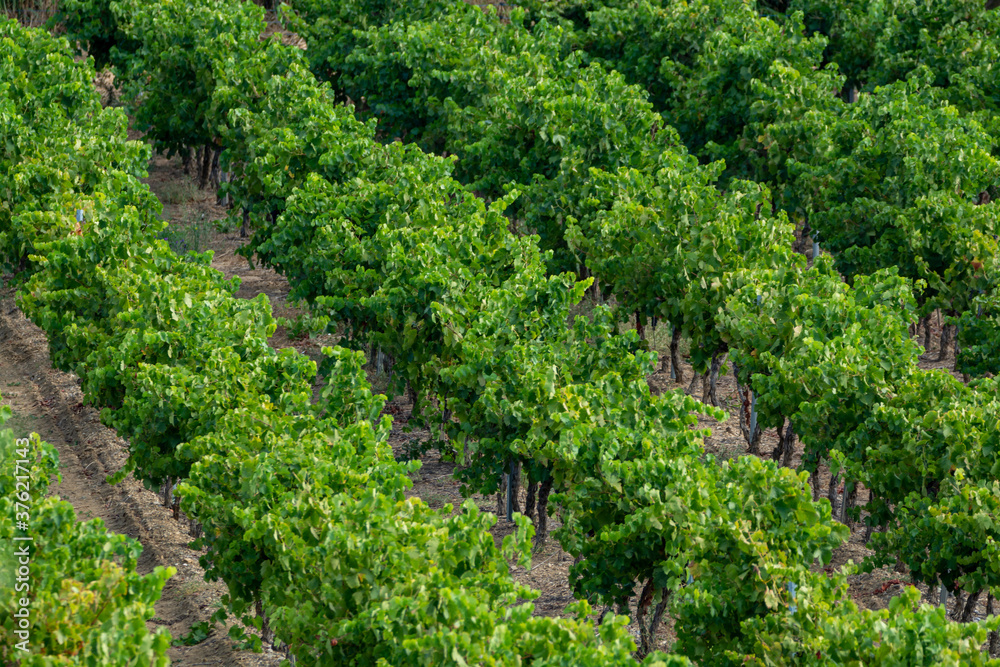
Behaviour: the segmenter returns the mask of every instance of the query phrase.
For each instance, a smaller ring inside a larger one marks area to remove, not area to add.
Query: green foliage
[[[987,11],[979,0],[959,0],[951,2],[900,0],[853,2],[841,0],[793,0],[788,3],[790,11],[804,10],[808,29],[828,36],[830,40],[826,58],[838,63],[854,84],[869,90],[903,79],[921,66],[928,66],[935,74],[935,85],[949,87],[956,103],[970,111],[996,108],[996,82],[981,77],[990,69],[984,64],[996,62],[996,36],[1000,27],[1000,15],[995,11]],[[972,81],[977,81],[979,89],[974,91],[966,86]]]
[[[875,495],[869,506],[873,525],[886,525],[893,516],[893,507],[914,493],[932,499],[953,489],[961,475],[976,479],[994,478],[998,472],[995,462],[996,438],[992,431],[997,419],[997,407],[991,399],[989,386],[973,391],[949,375],[936,371],[916,371],[912,376],[897,384],[893,396],[887,398],[878,406],[857,438],[857,450],[846,467],[856,474]]]
[[[170,636],[164,627],[150,634],[145,621],[154,615],[154,606],[166,581],[176,572],[174,568],[156,567],[152,573],[142,577],[134,571],[141,548],[137,542],[125,536],[109,533],[100,519],[78,523],[71,504],[45,494],[51,477],[58,479],[58,451],[35,434],[23,441],[16,441],[12,430],[0,428],[0,542],[4,545],[0,576],[0,659],[38,667],[79,664],[80,660],[101,664],[166,666]],[[17,634],[21,609],[27,609],[30,631],[27,654],[16,647],[25,638]],[[13,570],[26,564],[29,576],[14,576]],[[10,417],[9,407],[0,408],[0,425]],[[28,558],[15,555],[23,546],[28,548]],[[14,541],[28,535],[32,541]],[[24,529],[14,520],[27,522]]]
[[[802,463],[811,470],[822,457],[830,456],[834,472],[844,474],[848,485],[862,483],[871,493],[866,524],[885,529],[872,536],[876,554],[865,566],[893,565],[898,557],[909,566],[916,580],[932,585],[939,581],[974,592],[996,585],[992,552],[995,503],[997,408],[994,381],[985,381],[972,390],[946,374],[916,369],[916,345],[906,330],[915,306],[908,284],[890,271],[857,278],[851,289],[831,270],[832,261],[822,258],[807,272],[793,266],[770,275],[748,276],[746,284],[729,303],[732,316],[724,321],[734,334],[734,361],[744,382],[749,382],[758,396],[761,424],[792,422],[806,447]]]
[[[154,149],[171,155],[192,146],[215,146],[218,135],[215,125],[218,120],[210,115],[212,95],[218,84],[214,63],[219,52],[228,52],[237,57],[250,51],[265,28],[263,8],[253,3],[228,3],[223,0],[192,2],[185,0],[165,0],[144,4],[127,13],[119,4],[112,7],[126,34],[139,45],[128,57],[124,68],[129,111],[134,117],[133,127],[152,140]]]
[[[970,309],[963,313],[958,320],[958,333],[957,338],[960,348],[957,354],[958,360],[957,367],[964,373],[977,376],[987,374],[1000,375],[1000,321],[998,317],[1000,309],[995,289],[990,289],[989,293],[980,296],[973,300]]]
[[[257,252],[263,261],[272,261],[266,250],[260,247],[271,235],[269,228],[275,223],[293,190],[304,185],[309,174],[318,173],[333,181],[358,175],[359,168],[373,158],[365,150],[372,145],[373,127],[359,122],[347,107],[335,103],[328,85],[317,82],[299,60],[298,50],[272,42],[245,60],[224,60],[220,66],[224,80],[213,97],[213,117],[217,119],[221,139],[228,147],[221,162],[234,176],[222,190],[232,196],[234,216],[244,211],[253,226],[262,232],[255,235],[243,251],[248,257]],[[449,161],[428,158],[429,163],[438,163],[443,171],[448,169]],[[308,298],[308,293],[297,292],[295,298]]]
[[[355,30],[373,28],[403,17],[413,20],[435,16],[439,11],[454,4],[448,0],[420,0],[416,2],[403,2],[399,0],[352,0],[345,2],[338,0],[293,0],[287,4],[292,11],[285,13],[283,17],[289,28],[304,38],[310,46],[309,55],[311,66],[317,77],[327,80],[337,77],[342,70],[344,60],[357,46]]]
[[[961,473],[956,473],[956,480],[942,488],[937,498],[911,493],[896,506],[897,522],[885,532],[873,536],[873,541],[880,553],[895,553],[909,567],[914,580],[932,585],[938,581],[951,590],[977,591],[997,586],[998,577],[996,568],[1000,487],[997,482],[961,483]],[[886,563],[889,559],[885,557],[872,560],[871,567]]]
[[[915,306],[909,282],[886,270],[870,277],[858,277],[853,288],[843,283],[827,256],[805,271],[800,258],[776,270],[737,276],[741,285],[729,302],[723,324],[731,337],[732,358],[740,379],[757,393],[761,425],[778,427],[788,418],[807,447],[802,460],[809,470],[832,448],[853,452],[852,434],[880,402],[887,399],[892,388],[915,370],[918,349],[907,333]]]
[[[60,0],[56,12],[47,25],[49,29],[60,26],[64,29],[66,38],[72,43],[78,44],[79,49],[94,59],[96,68],[100,70],[110,65],[121,65],[126,57],[139,47],[137,40],[127,32],[127,17],[139,7],[137,0]]]
[[[9,500],[27,490],[24,502],[39,500],[44,497],[52,477],[60,478],[58,471],[59,459],[57,450],[49,444],[42,441],[37,434],[31,434],[27,439],[27,443],[18,444],[13,432],[9,429],[0,429],[0,455],[6,465],[0,473],[0,496]],[[5,405],[0,407],[0,427],[13,415],[10,408]],[[22,467],[19,471],[15,468],[18,464]]]
[[[712,509],[707,513],[712,526],[708,539],[701,542],[688,567],[692,579],[678,594],[677,614],[678,650],[693,659],[714,664],[728,664],[722,656],[729,651],[755,641],[755,633],[744,630],[755,620],[783,616],[795,599],[791,585],[806,588],[811,576],[809,569],[814,562],[825,565],[831,561],[833,549],[850,536],[848,527],[832,522],[829,503],[813,501],[804,473],[795,473],[752,457],[743,457],[733,465],[724,464],[711,493],[714,501]],[[809,603],[807,588],[801,596]]]
[[[613,293],[624,313],[635,313],[642,323],[653,317],[669,322],[691,340],[691,360],[696,372],[706,372],[713,357],[727,351],[716,321],[729,293],[729,274],[742,269],[771,267],[780,255],[776,249],[791,243],[791,230],[784,216],[767,217],[770,207],[767,190],[754,183],[733,183],[733,189],[721,197],[711,184],[723,166],[720,162],[704,169],[697,169],[689,157],[665,152],[660,159],[660,168],[651,178],[634,169],[613,175],[593,173],[596,195],[612,203],[608,210],[600,210],[590,219],[571,225],[568,237],[574,246],[584,249],[588,266]]]
[[[927,283],[919,296],[924,313],[939,307],[962,313],[968,306],[971,290],[984,288],[984,279],[972,262],[996,255],[996,215],[991,204],[976,206],[980,194],[1000,179],[1000,164],[991,154],[996,142],[976,121],[943,102],[940,91],[930,87],[932,76],[926,68],[915,73],[907,81],[887,86],[841,109],[814,138],[815,149],[809,162],[796,163],[797,185],[810,213],[809,224],[819,232],[819,241],[836,256],[838,269],[849,278],[890,266],[898,266],[901,275]]]
[[[83,232],[75,217],[76,208],[89,212],[97,201],[112,201],[136,206],[145,220],[151,220],[159,211],[159,203],[137,180],[146,176],[149,149],[139,143],[126,141],[127,116],[119,110],[101,108],[92,84],[93,72],[89,64],[76,64],[67,52],[66,42],[39,31],[22,38],[15,22],[4,20],[0,25],[2,40],[0,66],[4,83],[0,91],[0,109],[5,119],[5,142],[0,148],[0,198],[0,248],[4,265],[22,271],[33,265],[28,256],[37,253],[40,243]],[[36,132],[38,127],[47,128],[43,135]]]
[[[809,79],[821,65],[821,55],[826,44],[823,38],[804,39],[801,17],[796,15],[781,24],[755,15],[749,3],[740,3],[741,11],[727,12],[719,28],[707,36],[690,64],[664,58],[658,73],[672,91],[671,98],[666,102],[664,111],[692,151],[731,161],[730,171],[740,175],[737,144],[752,114],[752,108],[762,88],[776,88],[782,80],[773,78],[776,63]]]
[[[844,86],[844,77],[838,73],[834,63],[818,71],[804,72],[778,61],[772,64],[765,78],[751,80],[754,101],[749,107],[748,121],[737,144],[739,154],[731,157],[738,165],[743,163],[754,179],[768,184],[774,193],[776,206],[796,216],[804,212],[802,195],[790,171],[798,163],[810,164],[817,147],[814,138],[825,130],[825,125],[840,112],[843,102],[834,95]]]
[[[599,65],[586,66],[585,58],[569,51],[568,35],[561,28],[542,23],[529,32],[523,12],[513,11],[508,24],[463,3],[454,3],[449,10],[423,22],[395,21],[357,36],[362,40],[344,62],[340,85],[352,99],[364,98],[369,112],[383,121],[384,138],[401,137],[420,142],[425,149],[444,149],[458,157],[456,177],[471,189],[494,199],[516,184],[522,196],[509,214],[523,218],[526,229],[539,235],[542,249],[556,251],[549,268],[554,271],[579,268],[579,264],[567,251],[563,235],[568,216],[581,217],[580,209],[587,206],[585,188],[591,167],[614,170],[620,167],[640,167],[665,148],[678,143],[673,131],[661,132],[664,122],[647,101],[645,92]]]
[[[208,546],[212,556],[202,558],[209,579],[225,581],[229,589],[227,604],[240,616],[259,600],[261,587],[276,556],[265,547],[270,536],[254,534],[251,529],[270,511],[285,507],[297,497],[320,499],[328,493],[343,493],[350,489],[378,488],[388,495],[393,484],[401,495],[405,478],[399,479],[394,460],[386,448],[387,423],[376,432],[367,421],[349,425],[342,434],[328,422],[319,422],[309,416],[290,417],[272,403],[231,410],[214,431],[182,445],[180,455],[195,462],[189,480],[177,487],[184,508],[199,518],[205,533],[197,542]]]
[[[478,8],[451,2],[451,11],[421,22],[397,20],[357,35],[358,43],[336,68],[343,71],[339,84],[349,97],[365,101],[361,108],[379,119],[379,127],[386,139],[396,136],[418,142],[427,150],[440,148],[453,139],[448,132],[466,134],[472,128],[449,122],[449,114],[486,99],[496,87],[504,85],[501,75],[483,77],[484,71],[502,61],[502,71],[530,74],[549,70],[567,55],[569,48],[564,32],[543,26],[531,34],[523,25],[523,14],[516,11],[512,14],[513,23],[507,26]]]
[[[193,623],[188,633],[173,640],[172,646],[191,646],[199,644],[209,637],[213,629],[211,621]]]
[[[700,0],[684,3],[661,2],[657,0],[643,0],[636,3],[610,2],[594,3],[587,15],[587,28],[580,33],[584,48],[591,54],[646,88],[654,105],[659,109],[666,109],[678,96],[677,79],[663,76],[661,68],[666,62],[671,67],[693,67],[707,40],[726,30],[727,21],[739,19],[752,25],[759,22],[750,5],[738,0]]]
[[[39,497],[31,508],[28,532],[33,538],[30,560],[30,592],[18,592],[13,588],[5,588],[0,595],[0,609],[4,609],[4,620],[0,625],[0,658],[19,660],[19,664],[42,667],[79,664],[81,660],[99,664],[167,666],[169,662],[166,653],[170,643],[170,633],[163,627],[152,633],[147,630],[146,621],[155,615],[154,606],[166,581],[176,572],[174,568],[156,567],[152,573],[141,577],[135,571],[140,545],[126,536],[110,534],[100,519],[78,523],[70,503],[56,499]],[[27,656],[13,649],[20,639],[13,633],[17,626],[14,611],[20,598],[26,595],[30,601],[31,639]],[[10,541],[15,534],[12,502],[5,496],[0,502],[0,540]]]
[[[888,608],[876,611],[860,610],[852,600],[843,600],[846,584],[842,575],[830,581],[823,575],[811,574],[807,583],[799,587],[791,613],[747,620],[744,632],[753,639],[744,652],[730,654],[733,664],[754,665],[829,667],[848,664],[875,665],[889,667],[946,665],[952,667],[963,665],[995,665],[999,662],[980,650],[989,631],[997,628],[997,617],[984,621],[961,624],[947,622],[945,607],[920,604],[920,592],[911,586],[890,601]]]
[[[700,447],[700,433],[685,430],[696,419],[687,412],[697,405],[693,399],[672,395],[661,401],[645,396],[648,415],[623,411],[619,406],[641,397],[641,388],[609,380],[567,388],[559,398],[567,407],[588,406],[597,415],[582,414],[575,423],[568,423],[561,438],[546,443],[541,454],[553,462],[553,475],[561,491],[553,500],[563,508],[564,524],[556,533],[565,549],[584,558],[570,569],[570,580],[578,596],[589,596],[608,605],[629,600],[637,582],[652,581],[654,599],[671,593],[684,581],[686,563],[706,539],[705,512],[710,512],[713,500],[706,484],[711,472],[692,460]],[[595,424],[600,408],[609,416],[604,425]],[[649,435],[641,440],[637,436],[643,427],[650,428]]]
[[[745,161],[744,153],[757,144],[757,135],[749,129],[760,120],[758,108],[772,100],[782,99],[776,111],[797,120],[819,100],[811,100],[808,108],[787,109],[787,95],[797,95],[796,86],[823,88],[821,96],[833,100],[841,85],[829,86],[836,67],[824,67],[822,55],[827,42],[822,36],[806,37],[801,15],[762,17],[753,3],[724,0],[698,0],[682,3],[647,0],[629,4],[613,2],[600,4],[587,14],[587,27],[579,34],[585,51],[625,75],[629,81],[645,86],[656,109],[662,111],[691,151],[706,159],[726,159],[725,179],[754,177],[762,180],[761,165]]]

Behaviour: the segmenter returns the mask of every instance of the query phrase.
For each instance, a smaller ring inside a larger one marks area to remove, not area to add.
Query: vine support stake
[[[675,355],[671,354],[670,365],[670,381],[676,381],[676,373],[674,365],[674,356]],[[676,328],[672,328],[671,333],[673,340],[673,334]]]
[[[513,459],[510,460],[510,469],[508,478],[506,498],[506,506],[507,522],[513,522],[512,515],[513,496],[512,491],[515,472],[515,463]]]

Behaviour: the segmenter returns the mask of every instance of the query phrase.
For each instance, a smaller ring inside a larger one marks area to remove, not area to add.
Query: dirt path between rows
[[[8,424],[20,438],[34,431],[59,450],[61,482],[50,487],[50,493],[61,496],[75,507],[79,521],[100,517],[109,530],[138,539],[144,548],[137,569],[145,575],[157,566],[174,566],[178,573],[168,581],[148,627],[166,626],[175,639],[188,632],[193,623],[207,620],[216,609],[225,585],[204,582],[204,570],[198,565],[199,554],[188,547],[190,538],[186,530],[159,501],[157,496],[132,477],[113,487],[104,478],[118,470],[126,460],[126,442],[100,423],[97,410],[82,404],[83,395],[75,376],[52,369],[45,334],[25,318],[14,302],[11,288],[0,289],[0,391],[3,403],[11,407],[15,416]],[[173,664],[182,667],[211,666],[274,667],[282,657],[272,652],[261,654],[234,650],[224,628],[217,628],[205,641],[193,646],[177,646],[168,652]]]

